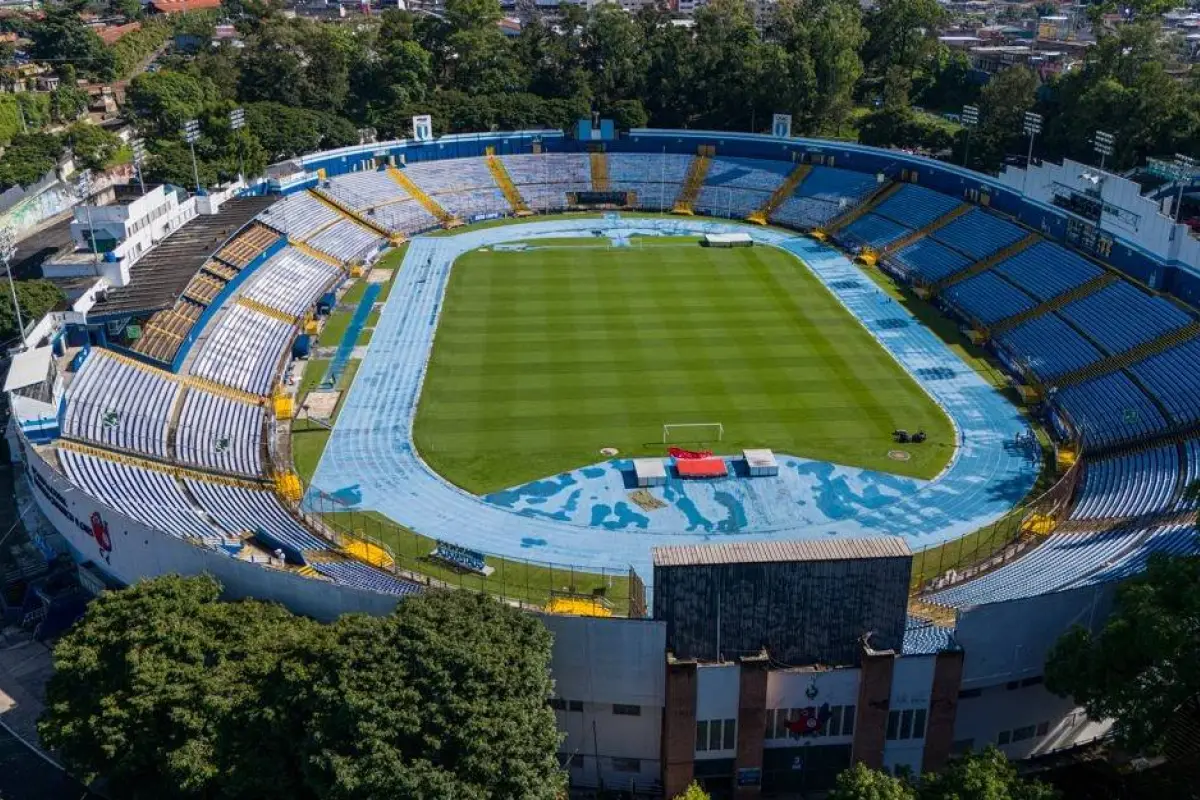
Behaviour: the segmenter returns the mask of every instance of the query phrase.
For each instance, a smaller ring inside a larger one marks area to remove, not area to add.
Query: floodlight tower
[[[243,108],[239,107],[230,111],[229,118],[230,129],[235,132],[241,129],[245,126],[245,113]],[[244,182],[246,179],[244,165],[244,153],[242,148],[239,144],[238,148],[239,160],[239,174]]]
[[[1041,115],[1034,112],[1026,112],[1024,116],[1023,127],[1024,133],[1029,135],[1030,138],[1022,189],[1022,193],[1025,193],[1028,177],[1032,164],[1032,154],[1036,135],[1042,131],[1042,125],[1043,119]]]
[[[76,189],[80,198],[80,202],[84,205],[88,230],[88,237],[93,257],[93,268],[96,269],[98,262],[98,253],[92,219],[90,202],[92,186],[92,173],[90,169],[83,169],[76,179]]]
[[[1103,131],[1095,131],[1093,142],[1095,151],[1101,155],[1100,170],[1104,170],[1105,158],[1114,154],[1115,138],[1111,133]]]
[[[199,140],[200,136],[200,128],[198,120],[192,119],[185,122],[183,128],[183,133],[185,140],[189,145],[193,167],[194,181],[197,195],[201,194],[201,189],[198,174],[198,169],[194,146],[195,142]]]
[[[978,126],[979,118],[979,110],[977,106],[973,105],[965,105],[962,110],[962,123],[966,131],[966,136],[963,167],[968,167],[970,139],[972,130]]]
[[[24,326],[10,266],[16,251],[16,241],[13,229],[7,225],[0,228],[0,261],[3,262],[9,285],[20,341],[18,349],[23,351],[25,347],[24,338]]]
[[[1173,167],[1173,173],[1178,185],[1177,201],[1175,211],[1175,222],[1179,222],[1181,212],[1184,183],[1197,173],[1197,164],[1196,160],[1186,155],[1176,153],[1174,158]]]
[[[136,138],[131,143],[134,164],[142,195],[144,196],[146,192],[143,177],[143,166],[145,158],[145,148],[144,141],[140,138]]]

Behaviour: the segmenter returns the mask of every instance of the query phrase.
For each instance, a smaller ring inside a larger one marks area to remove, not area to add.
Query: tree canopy
[[[26,326],[39,319],[48,312],[58,307],[65,299],[63,292],[53,283],[47,280],[34,279],[32,280],[15,280],[14,284],[21,310],[22,320]],[[0,295],[0,341],[13,341],[19,334],[10,295],[6,292]]]
[[[1016,769],[998,749],[991,747],[981,752],[971,753],[951,760],[941,772],[924,774],[919,783],[905,777],[895,777],[883,771],[874,770],[858,764],[838,776],[836,787],[829,795],[829,800],[1053,800],[1058,796],[1056,791],[1042,783],[1021,779]]]
[[[566,785],[556,757],[559,738],[548,702],[550,634],[535,618],[478,594],[439,592],[407,600],[389,617],[346,616],[329,625],[294,616],[280,606],[257,601],[223,602],[214,579],[168,576],[100,597],[54,650],[56,672],[47,688],[47,707],[39,728],[44,741],[82,776],[105,775],[115,797],[352,799],[489,797],[553,800]]]
[[[1116,736],[1130,751],[1152,753],[1161,749],[1168,724],[1181,706],[1200,697],[1200,558],[1174,558],[1152,554],[1145,572],[1118,586],[1113,613],[1096,636],[1079,626],[1064,634],[1049,655],[1046,666],[1046,686],[1053,692],[1072,697],[1084,706],[1092,719],[1116,719]]]

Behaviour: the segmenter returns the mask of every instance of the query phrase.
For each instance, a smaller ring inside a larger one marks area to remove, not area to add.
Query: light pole
[[[1100,170],[1104,170],[1105,161],[1106,157],[1113,155],[1115,142],[1115,137],[1111,133],[1097,130],[1094,135],[1093,143],[1095,151],[1101,155]]]
[[[1030,138],[1025,171],[1023,182],[1022,193],[1025,194],[1029,172],[1032,167],[1032,155],[1035,136],[1042,131],[1042,116],[1034,112],[1026,112],[1024,116],[1023,130]]]
[[[98,264],[98,251],[96,245],[96,239],[92,221],[90,200],[92,184],[92,174],[90,169],[84,169],[79,174],[76,180],[76,188],[85,209],[88,232],[88,238],[93,257],[93,267],[96,268]]]
[[[969,159],[969,150],[971,134],[972,129],[978,126],[979,116],[979,110],[977,106],[973,105],[965,105],[962,110],[962,123],[966,132],[963,167],[968,167]]]
[[[24,327],[15,286],[11,272],[11,261],[16,251],[15,234],[10,226],[0,227],[0,258],[3,262],[10,289],[20,342],[18,349],[22,351],[25,349],[24,334]]]
[[[245,113],[243,108],[238,107],[230,111],[229,118],[229,122],[231,131],[235,132],[241,129],[245,126]],[[244,157],[244,153],[240,142],[237,146],[239,157],[239,175],[245,182]]]
[[[198,169],[194,146],[195,142],[199,140],[200,136],[200,129],[198,120],[194,119],[185,122],[183,128],[183,133],[185,140],[189,145],[192,160],[195,185],[197,196],[201,193],[200,183],[198,175]]]
[[[1175,211],[1175,222],[1179,222],[1181,212],[1183,191],[1185,182],[1196,174],[1197,162],[1189,156],[1176,153],[1174,159],[1173,169],[1178,186],[1177,200]]]
[[[136,138],[131,143],[131,147],[133,155],[133,161],[138,179],[142,196],[146,193],[144,184],[142,167],[145,159],[145,150],[144,141],[140,138]]]

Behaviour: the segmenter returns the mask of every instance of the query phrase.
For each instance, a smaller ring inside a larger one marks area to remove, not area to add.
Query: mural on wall
[[[13,229],[18,239],[45,222],[72,209],[80,201],[74,187],[57,179],[51,172],[47,177],[27,190],[26,196],[19,199],[4,197],[13,203],[0,217],[0,226],[7,226]],[[127,184],[133,177],[133,166],[122,165],[94,176],[92,183],[92,193],[102,192],[117,184]]]

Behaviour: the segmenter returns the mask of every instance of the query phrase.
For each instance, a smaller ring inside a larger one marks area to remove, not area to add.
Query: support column
[[[767,684],[769,671],[769,658],[765,651],[758,655],[740,658],[739,705],[737,727],[737,746],[735,764],[735,800],[747,800],[760,797],[765,732]]]
[[[932,772],[940,770],[949,758],[953,746],[958,698],[961,686],[965,653],[961,650],[939,652],[936,657],[930,696],[929,716],[926,731],[922,767],[922,772]]]
[[[853,760],[873,769],[880,769],[883,764],[883,753],[889,709],[895,656],[893,651],[875,651],[864,645],[860,658],[861,668],[852,753]]]
[[[670,798],[683,793],[693,779],[696,729],[697,664],[694,660],[678,660],[668,652],[666,665],[665,704],[663,716],[662,755],[662,780],[665,796]]]

